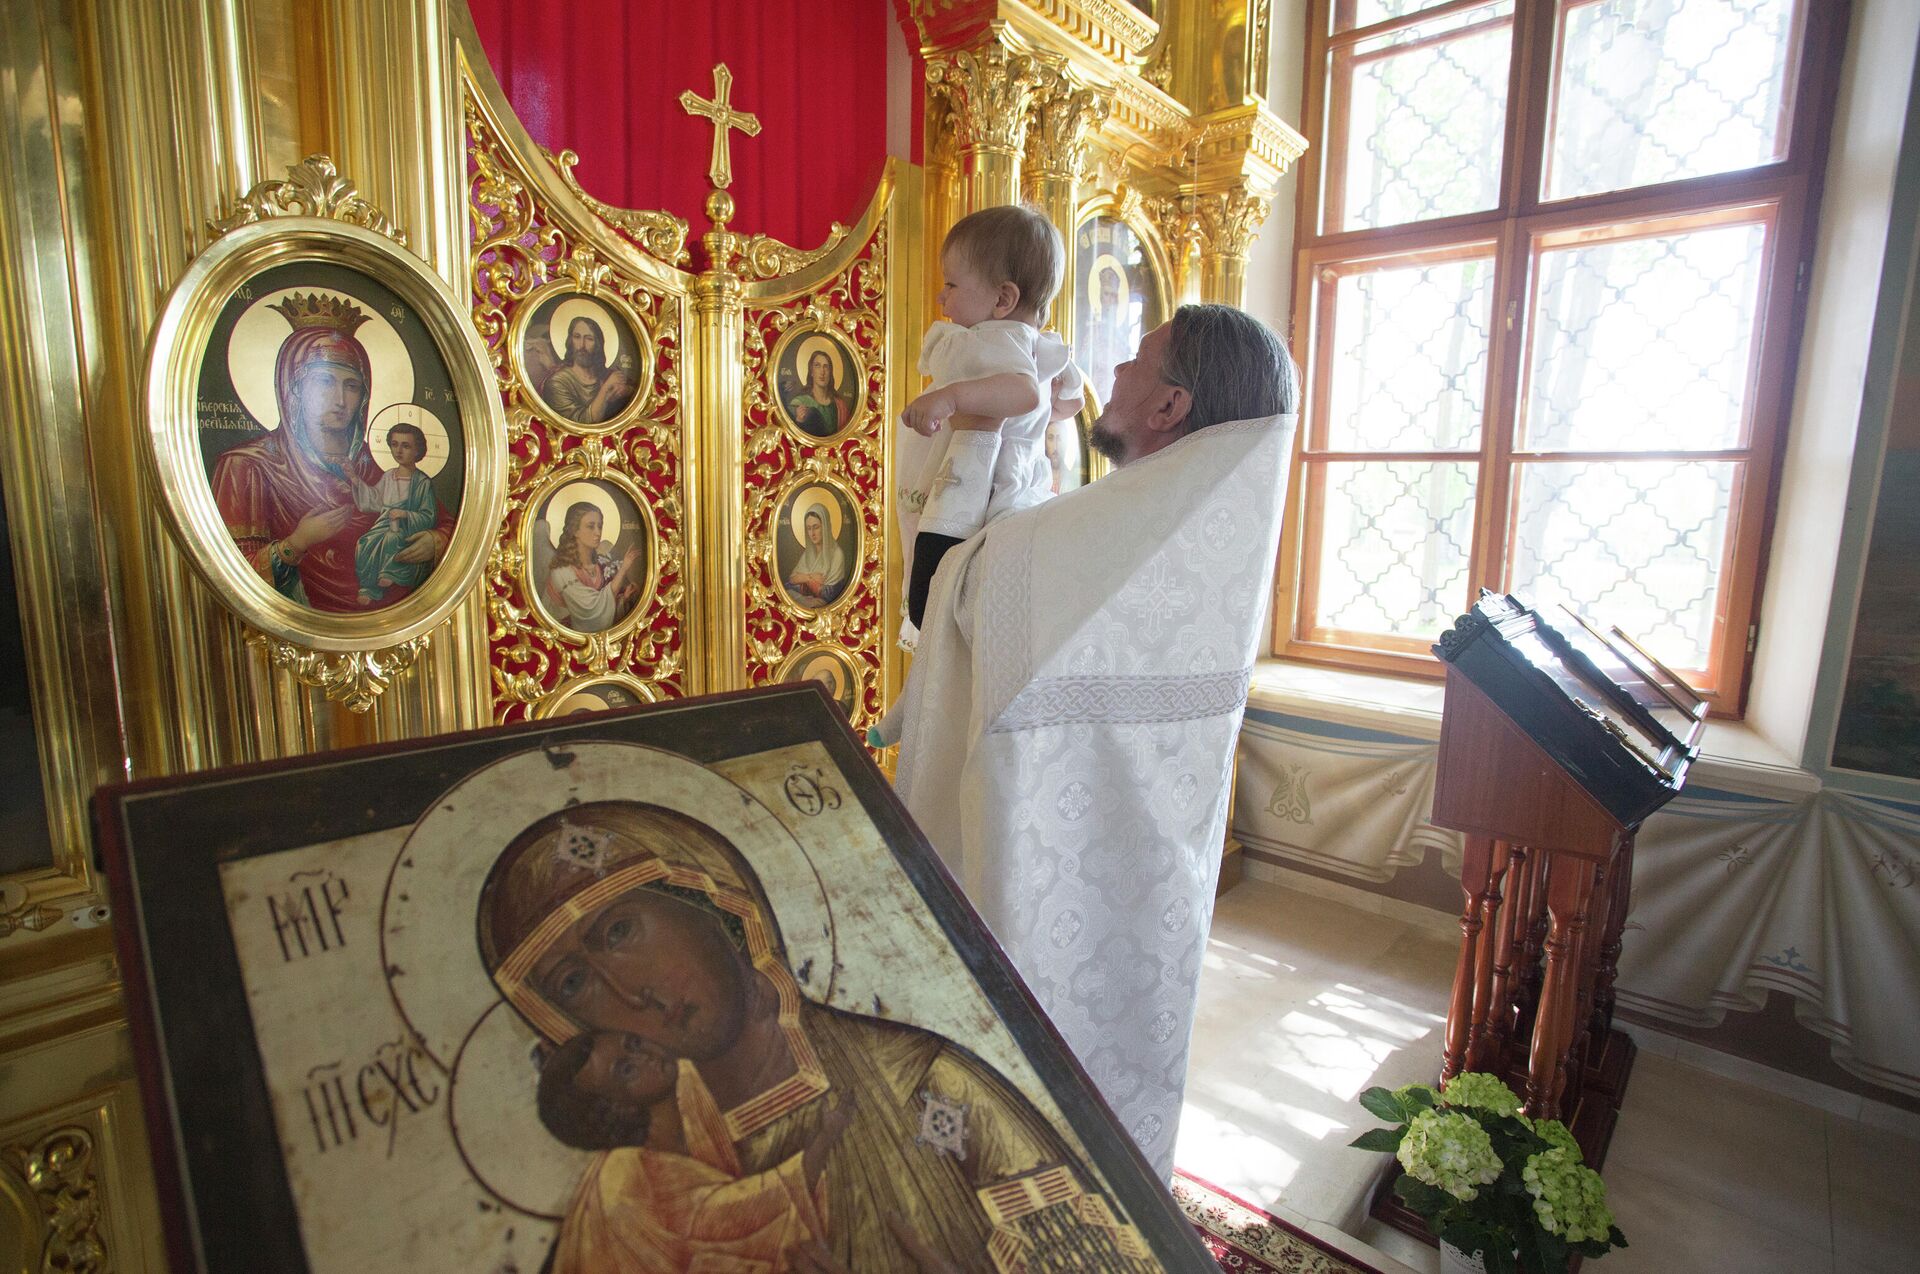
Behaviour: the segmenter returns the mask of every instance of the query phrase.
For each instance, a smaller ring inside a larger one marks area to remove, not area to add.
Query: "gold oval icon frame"
[[[624,672],[610,672],[599,674],[587,674],[563,680],[536,702],[530,714],[533,719],[554,719],[568,699],[578,693],[594,689],[603,685],[616,686],[631,693],[643,704],[660,702],[659,692],[653,685]]]
[[[225,233],[194,259],[166,299],[150,340],[144,384],[148,444],[145,453],[167,523],[184,557],[219,600],[254,630],[307,649],[332,654],[366,653],[410,642],[438,627],[477,585],[504,508],[505,417],[488,354],[461,306],[441,278],[392,238],[341,219],[284,214],[256,221]],[[266,583],[236,549],[214,498],[210,475],[199,448],[197,399],[200,374],[215,323],[239,287],[271,268],[305,261],[336,265],[368,276],[396,294],[422,324],[449,372],[461,423],[464,453],[462,496],[452,535],[438,565],[419,589],[393,605],[366,612],[326,612],[296,601]]]
[[[520,303],[508,330],[506,353],[516,393],[541,419],[562,430],[584,436],[602,436],[627,427],[646,413],[653,401],[657,359],[655,337],[631,303],[608,288],[582,286],[575,278],[562,276],[534,290]],[[601,305],[626,324],[636,335],[640,373],[633,400],[607,421],[596,423],[578,422],[557,412],[543,395],[533,389],[525,362],[525,336],[536,312],[551,299],[574,294]]]
[[[800,667],[814,657],[822,654],[830,656],[847,677],[852,687],[850,721],[863,711],[867,676],[852,652],[844,646],[832,641],[817,641],[794,648],[776,667],[773,679],[776,684],[801,684],[791,679]]]
[[[524,502],[517,539],[521,560],[518,582],[527,604],[544,627],[580,645],[599,638],[611,643],[636,630],[652,607],[660,574],[661,540],[653,510],[640,487],[626,474],[613,468],[591,472],[585,465],[571,464],[552,471]],[[639,510],[646,541],[646,573],[632,610],[613,625],[597,632],[587,632],[559,622],[545,605],[541,582],[533,578],[534,557],[533,538],[541,510],[559,490],[576,482],[605,482],[622,490]]]
[[[824,616],[844,608],[851,602],[864,576],[867,529],[861,519],[862,507],[849,487],[839,479],[809,468],[791,477],[775,494],[765,545],[766,561],[775,592],[790,611],[802,616]],[[789,502],[800,489],[808,486],[825,486],[844,499],[843,516],[850,516],[855,532],[849,576],[840,596],[827,605],[816,607],[800,604],[789,590],[778,563],[779,528],[790,518]]]
[[[771,410],[785,430],[804,445],[812,447],[829,446],[841,441],[862,427],[868,415],[867,363],[857,346],[846,332],[831,324],[803,322],[791,327],[778,338],[769,354],[763,375]],[[838,346],[852,363],[852,382],[856,387],[854,411],[846,425],[831,435],[816,435],[801,428],[793,418],[779,390],[778,375],[781,362],[788,350],[797,343],[802,343],[809,337],[822,337],[830,340]]]

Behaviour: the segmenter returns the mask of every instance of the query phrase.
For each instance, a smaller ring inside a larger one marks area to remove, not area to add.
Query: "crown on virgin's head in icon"
[[[307,295],[294,294],[268,307],[284,316],[295,331],[311,328],[329,328],[349,336],[371,316],[342,298],[315,292]]]

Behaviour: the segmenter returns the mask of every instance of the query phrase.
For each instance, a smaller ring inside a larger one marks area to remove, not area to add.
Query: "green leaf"
[[[1422,1086],[1410,1086],[1407,1091],[1404,1103],[1409,1118],[1420,1110],[1435,1108],[1436,1096],[1432,1089]]]
[[[1360,1096],[1360,1104],[1370,1113],[1381,1119],[1396,1123],[1406,1122],[1409,1116],[1402,1103],[1389,1089],[1377,1086],[1366,1090]]]
[[[1391,1153],[1397,1151],[1405,1135],[1405,1128],[1372,1129],[1362,1133],[1348,1145],[1351,1147],[1365,1150]]]
[[[1453,1201],[1453,1197],[1442,1190],[1419,1181],[1410,1176],[1402,1175],[1395,1183],[1395,1192],[1417,1213],[1427,1218],[1439,1212]]]
[[[1571,1252],[1569,1247],[1563,1240],[1535,1225],[1532,1231],[1540,1274],[1564,1274],[1567,1269]]]

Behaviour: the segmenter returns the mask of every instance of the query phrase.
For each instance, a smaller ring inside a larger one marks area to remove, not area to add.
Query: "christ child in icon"
[[[851,1122],[851,1104],[832,1098],[805,1150],[760,1173],[744,1174],[721,1111],[695,1069],[639,1035],[618,1031],[579,1034],[552,1052],[543,1064],[537,1089],[540,1119],[555,1137],[573,1148],[603,1152],[579,1184],[556,1246],[553,1274],[634,1274],[713,1267],[784,1270],[793,1249],[825,1239],[827,1207],[822,1179],[827,1157]]]
[[[370,486],[356,474],[348,473],[356,509],[376,516],[373,525],[356,542],[355,564],[359,587],[358,599],[363,606],[379,601],[396,585],[412,588],[424,581],[432,564],[400,560],[409,538],[436,525],[443,512],[429,477],[417,468],[427,452],[426,434],[416,425],[401,422],[388,429],[386,442],[396,467],[383,472],[377,484]]]

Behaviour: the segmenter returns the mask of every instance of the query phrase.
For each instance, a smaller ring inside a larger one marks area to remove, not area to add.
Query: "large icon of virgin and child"
[[[202,365],[199,430],[214,500],[233,545],[261,579],[279,594],[320,612],[368,612],[390,607],[421,588],[446,553],[461,502],[463,448],[458,408],[444,360],[408,309],[394,298],[382,314],[378,284],[341,268],[305,263],[290,268],[356,286],[269,289],[270,270],[232,302]]]
[[[190,1146],[188,1189],[213,1247],[255,1259],[297,1243],[310,1274],[372,1274],[449,1268],[579,1274],[812,1269],[800,1253],[825,1248],[827,1270],[913,1271],[927,1255],[967,1271],[1203,1268],[1194,1235],[992,953],[990,938],[896,856],[872,812],[879,782],[816,740],[705,762],[599,732],[647,733],[650,717],[636,711],[605,726],[562,726],[504,749],[500,738],[429,742],[404,755],[329,758],[204,800],[267,803],[303,819],[291,845],[238,850],[187,804],[130,831],[134,855],[218,859],[224,912],[194,918],[232,933],[231,953],[211,972],[161,953],[160,1019],[186,1048],[195,1007],[171,997],[176,973],[238,1007],[241,1032],[216,1038],[265,1100],[240,1120],[204,1086],[228,1064],[186,1075],[175,1122]],[[722,751],[797,718],[844,732],[812,695],[786,692],[671,708],[672,729]],[[258,1206],[234,1207],[228,1165],[242,1158],[276,1184]],[[330,794],[376,790],[381,831],[338,816]],[[155,872],[145,914],[160,916],[176,885]],[[1192,1262],[1163,1263],[1171,1249],[1198,1253]]]

